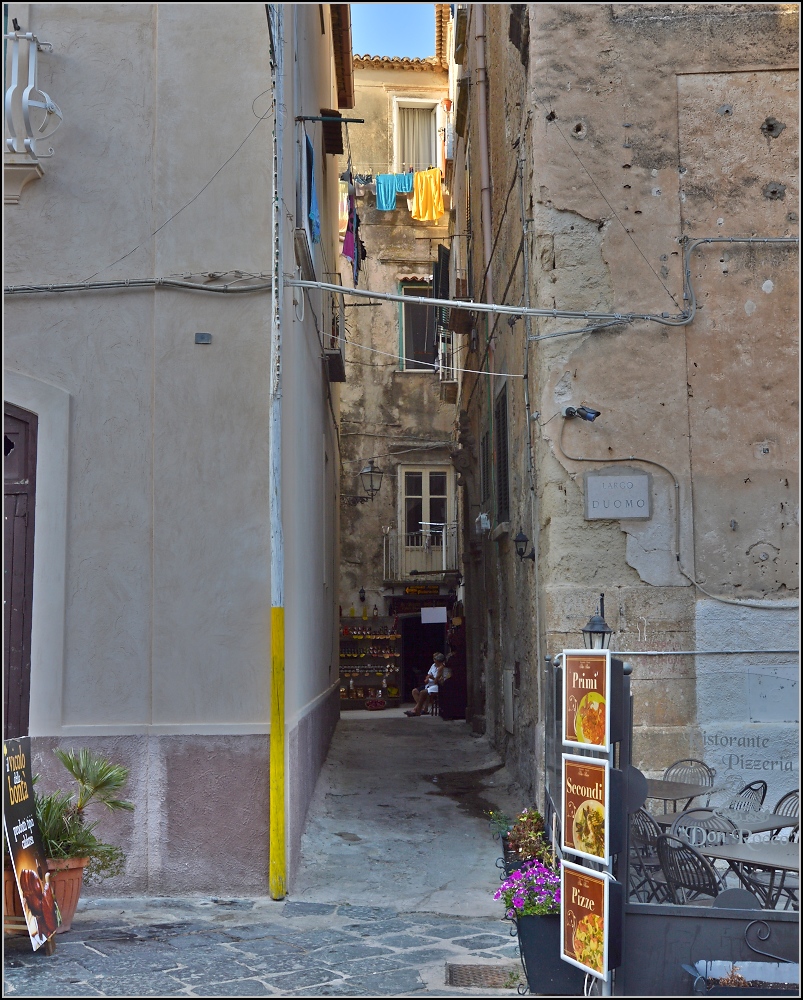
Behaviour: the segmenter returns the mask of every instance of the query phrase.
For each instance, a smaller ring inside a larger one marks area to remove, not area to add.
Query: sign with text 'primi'
[[[605,978],[607,974],[608,889],[609,876],[583,868],[564,861],[561,866],[561,958],[597,977]]]
[[[562,702],[563,744],[606,752],[610,752],[611,744],[610,709],[610,652],[606,650],[563,650],[563,679]]]
[[[609,859],[609,825],[608,818],[610,798],[609,782],[610,772],[608,761],[566,754],[562,754],[563,763],[561,845],[562,851],[595,861],[607,863]]]

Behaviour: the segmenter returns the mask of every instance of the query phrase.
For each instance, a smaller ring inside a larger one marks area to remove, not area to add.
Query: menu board
[[[3,741],[4,803],[4,825],[6,840],[14,871],[27,927],[34,952],[38,950],[55,932],[62,920],[51,884],[42,842],[36,819],[31,767],[31,743],[30,736]]]
[[[562,698],[563,742],[568,745],[610,752],[610,652],[606,650],[563,650],[563,687]]]
[[[561,958],[598,978],[607,979],[608,970],[609,878],[605,873],[598,873],[564,861],[561,866]]]
[[[562,850],[594,861],[609,862],[609,779],[610,773],[608,761],[563,754],[562,811]]]

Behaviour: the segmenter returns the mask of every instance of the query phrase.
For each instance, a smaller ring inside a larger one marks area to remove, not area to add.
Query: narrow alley
[[[496,808],[511,813],[528,804],[485,739],[474,735],[466,724],[428,716],[409,720],[399,708],[383,712],[353,711],[340,720],[316,789],[302,840],[300,861],[287,898],[279,903],[266,897],[82,898],[71,931],[59,936],[55,955],[32,954],[27,939],[11,939],[6,946],[5,994],[9,996],[510,996],[522,979],[517,945],[492,894],[499,881],[499,843],[492,839],[485,811]]]

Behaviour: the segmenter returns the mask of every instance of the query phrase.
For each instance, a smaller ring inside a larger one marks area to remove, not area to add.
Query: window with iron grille
[[[491,494],[491,445],[490,432],[486,431],[481,438],[480,453],[480,489],[481,493],[480,502],[483,506],[490,500]]]
[[[508,458],[508,428],[507,387],[503,386],[497,397],[494,408],[495,434],[495,468],[497,509],[496,514],[498,523],[508,521],[510,517],[509,479]]]

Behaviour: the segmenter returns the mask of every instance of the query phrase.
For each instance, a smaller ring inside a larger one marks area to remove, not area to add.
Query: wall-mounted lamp
[[[365,589],[361,587],[358,593],[359,599],[361,603],[364,603],[366,598],[366,594]]]
[[[562,409],[561,413],[565,418],[569,419],[577,417],[592,423],[599,415],[601,411],[597,411],[591,408],[584,406],[575,407],[571,406],[567,406]]]
[[[598,610],[590,619],[582,631],[586,648],[591,649],[608,649],[612,632],[604,619],[604,594],[600,594],[600,601]]]
[[[515,550],[521,561],[527,559],[531,559],[535,563],[535,558],[534,545],[529,554],[525,554],[529,540],[527,536],[521,531],[515,536],[514,541]]]
[[[372,499],[379,492],[384,474],[382,470],[374,466],[373,459],[370,459],[366,467],[361,470],[360,475],[364,491]]]

